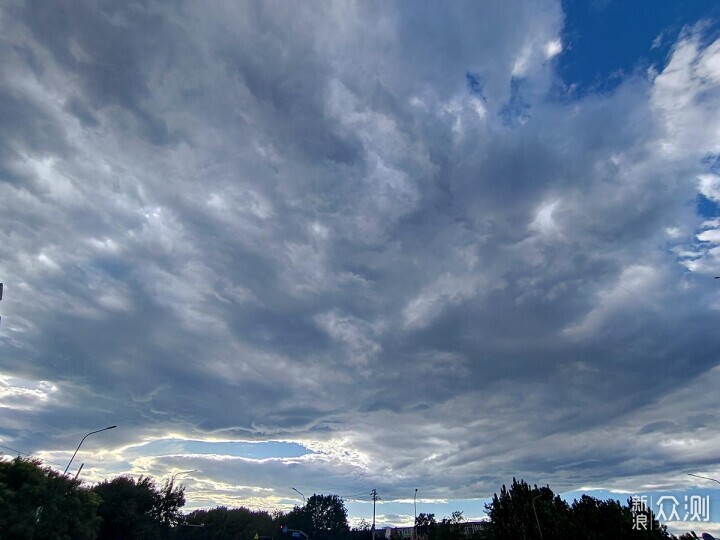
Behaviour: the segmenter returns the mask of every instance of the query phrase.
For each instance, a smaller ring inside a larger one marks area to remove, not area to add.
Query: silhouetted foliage
[[[633,530],[634,517],[631,508],[631,501],[625,506],[614,500],[605,501],[584,495],[570,506],[547,487],[539,488],[535,485],[532,489],[526,482],[514,480],[509,490],[504,485],[499,494],[494,495],[491,503],[485,505],[490,519],[487,537],[493,540],[509,540],[517,538],[534,539],[541,539],[540,528],[544,538],[571,538],[580,540],[662,539],[673,537],[666,532],[666,527],[659,524],[650,510],[645,510],[648,520],[648,530]]]
[[[439,540],[460,540],[462,536],[462,524],[464,520],[463,513],[455,510],[450,517],[445,517],[437,524],[435,537]]]
[[[260,537],[278,537],[277,530],[279,526],[280,516],[273,517],[266,511],[255,511],[242,507],[231,509],[224,507],[218,507],[208,510],[196,510],[186,515],[182,525],[178,527],[176,535],[177,539],[198,540],[212,539],[225,540],[252,540],[256,534]]]
[[[311,536],[313,532],[313,526],[312,517],[305,507],[296,506],[284,516],[282,525],[287,527],[289,529],[302,531]]]
[[[371,540],[372,538],[371,523],[362,518],[357,525],[350,530],[349,535],[350,540]]]
[[[634,517],[632,510],[632,500],[628,499],[626,506],[622,506],[618,500],[600,500],[583,494],[580,500],[575,500],[571,507],[571,519],[576,529],[576,537],[589,540],[622,539],[658,539],[673,538],[666,532],[666,527],[658,522],[651,510],[645,509],[642,513],[647,516],[648,530],[633,530]]]
[[[100,499],[88,489],[80,487],[80,482],[68,477],[63,476],[51,469],[43,466],[39,460],[19,458],[0,462],[0,538],[47,540],[94,540],[100,521],[96,514]]]
[[[287,528],[300,530],[306,533],[314,540],[335,540],[347,537],[349,532],[347,513],[343,499],[337,495],[324,495],[313,494],[307,501],[304,507],[295,507],[287,516]]]
[[[292,530],[304,531],[313,540],[370,540],[372,535],[369,524],[364,520],[350,532],[344,500],[336,495],[312,495],[304,507],[296,506],[289,513],[256,511],[245,508],[197,510],[184,516],[179,513],[185,502],[184,489],[168,481],[159,489],[149,477],[138,478],[120,477],[101,483],[91,489],[83,488],[79,482],[42,465],[40,460],[17,458],[11,461],[0,461],[0,540],[145,540],[255,540],[291,540]],[[438,522],[432,513],[420,513],[415,522],[420,540],[533,540],[541,538],[545,540],[565,538],[576,540],[657,540],[673,538],[648,509],[641,509],[649,524],[649,530],[633,530],[634,516],[631,499],[624,505],[615,500],[601,500],[585,495],[569,505],[547,487],[530,486],[525,482],[514,479],[509,489],[504,486],[486,507],[489,519],[487,528],[477,530],[472,537],[465,528],[463,512],[455,512]],[[677,540],[693,540],[699,537],[693,533],[685,533]]]
[[[437,522],[434,513],[421,513],[416,516],[415,525],[417,528],[417,535],[425,540],[436,540],[436,536]]]
[[[106,481],[94,487],[93,491],[103,500],[97,511],[102,521],[98,536],[98,540],[140,540],[161,538],[168,535],[171,528],[178,523],[180,516],[180,509],[185,503],[184,490],[182,486],[175,488],[170,480],[161,489],[157,489],[153,480],[148,477],[140,477],[137,481],[128,477],[118,477],[110,481]]]
[[[314,495],[307,500],[305,510],[310,516],[312,524],[312,534],[314,539],[332,538],[334,539],[342,537],[349,531],[349,527],[347,517],[347,511],[344,505],[343,499],[337,495]]]

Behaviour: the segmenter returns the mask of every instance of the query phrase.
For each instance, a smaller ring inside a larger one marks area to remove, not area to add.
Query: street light
[[[99,430],[93,431],[89,433],[83,437],[65,469],[63,473],[63,477],[66,474],[71,464],[84,441],[87,437],[93,434],[108,430],[113,429],[117,427],[116,425],[113,425]]]
[[[539,495],[535,496],[532,500],[532,504],[533,510],[541,540],[543,538],[541,529],[535,507],[535,500],[545,495],[545,493],[540,493]]]
[[[304,494],[295,488],[293,487],[290,488],[300,494],[303,498],[304,506],[306,505],[306,499]]]
[[[713,481],[717,483],[720,483],[720,480],[704,476],[691,473],[686,473],[691,476],[700,478]]]
[[[417,511],[416,500],[417,496],[418,488],[415,488],[414,499],[414,512],[415,516],[414,527],[414,539],[417,540]]]
[[[173,484],[176,477],[181,474],[186,474],[194,472],[197,472],[197,470],[186,470],[184,471],[180,471],[172,475],[170,484]]]

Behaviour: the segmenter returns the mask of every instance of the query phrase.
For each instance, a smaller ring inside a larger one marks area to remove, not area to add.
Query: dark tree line
[[[274,516],[264,511],[255,511],[245,508],[229,508],[222,506],[207,510],[197,510],[190,513],[185,516],[184,524],[176,528],[176,538],[180,539],[195,540],[251,540],[256,536],[264,538],[277,538],[280,525],[279,514]]]
[[[354,530],[349,528],[344,500],[336,495],[313,494],[302,507],[296,506],[287,513],[220,507],[180,514],[185,502],[184,488],[169,481],[158,487],[149,476],[136,479],[120,476],[89,488],[42,465],[39,460],[18,458],[0,462],[0,540],[306,540],[301,531],[312,540],[370,540],[372,536],[369,524],[363,521]],[[624,505],[614,500],[600,500],[584,495],[569,505],[547,487],[532,486],[514,479],[509,489],[503,486],[486,506],[489,521],[482,530],[468,535],[461,511],[437,521],[434,514],[418,514],[416,522],[419,540],[549,540],[556,539],[593,540],[658,540],[675,538],[656,519],[650,510],[643,511],[649,530],[633,530],[635,519],[630,500]],[[678,540],[690,540],[698,537],[688,533]]]
[[[276,540],[304,540],[304,536],[293,536],[294,532],[301,531],[306,534],[313,540],[348,540],[350,530],[347,519],[347,512],[342,499],[336,495],[314,495],[309,498],[303,507],[296,506],[288,513],[278,512],[272,515],[262,511],[254,511],[244,508],[229,509],[221,507],[210,510],[198,510],[187,515],[183,526],[178,528],[178,538],[192,540],[220,539],[225,540],[253,540],[256,534],[258,538],[272,538]]]
[[[97,512],[102,500],[91,490],[81,488],[79,482],[61,475],[53,470],[41,468],[39,461],[18,458],[8,462],[0,462],[0,538],[15,539],[67,539],[90,540],[95,539],[100,520]]]
[[[660,540],[677,538],[667,532],[666,527],[658,522],[650,509],[641,510],[637,514],[643,514],[648,530],[638,529],[631,499],[624,505],[615,500],[601,500],[585,495],[569,505],[548,487],[531,486],[521,480],[514,479],[509,488],[503,485],[501,489],[485,507],[489,520],[483,530],[470,535],[463,531],[463,518],[461,513],[455,512],[448,518],[436,521],[434,514],[418,514],[416,521],[419,540],[552,540],[561,539],[584,540]],[[690,540],[698,537],[688,532],[678,540]]]
[[[416,525],[419,539],[432,540],[459,540],[468,536],[463,531],[463,523],[465,520],[462,512],[457,511],[452,513],[450,517],[445,517],[438,522],[433,513],[422,513],[417,516],[416,521]]]
[[[180,508],[185,504],[184,487],[174,487],[171,481],[158,488],[150,477],[141,477],[137,480],[127,477],[118,477],[90,488],[81,486],[80,481],[62,475],[48,467],[43,467],[39,460],[18,458],[0,463],[0,540],[135,540],[171,538],[181,517]]]
[[[79,481],[60,474],[37,460],[18,457],[11,461],[0,461],[0,540],[204,540],[252,540],[258,538],[281,540],[298,540],[292,533],[298,529],[314,540],[333,540],[347,537],[349,532],[346,510],[342,499],[336,495],[313,495],[303,507],[296,506],[291,512],[274,514],[242,508],[219,507],[208,510],[199,510],[183,515],[181,510],[185,503],[184,486],[174,486],[171,480],[158,487],[150,477],[133,478],[120,476],[91,487],[83,487]]]
[[[641,511],[647,524],[647,530],[632,528],[637,522],[630,499],[625,506],[614,500],[601,500],[585,495],[571,504],[564,501],[548,487],[529,486],[526,482],[514,480],[509,489],[503,485],[499,494],[495,494],[486,508],[489,519],[486,536],[490,540],[515,540],[519,538],[527,540],[565,538],[580,540],[658,540],[675,538],[666,531],[666,527],[658,522],[649,508]]]

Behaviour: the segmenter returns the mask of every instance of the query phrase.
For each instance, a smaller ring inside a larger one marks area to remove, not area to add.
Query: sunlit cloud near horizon
[[[516,477],[572,497],[585,492],[621,499],[636,493],[714,493],[710,484],[687,473],[720,478],[720,279],[720,184],[720,12],[693,4],[637,10],[615,2],[363,2],[163,3],[41,2],[12,0],[0,8],[0,278],[0,449],[5,457],[29,453],[62,471],[84,434],[115,424],[117,428],[88,436],[69,470],[91,483],[122,474],[177,480],[187,486],[187,509],[223,505],[287,511],[313,493],[335,493],[345,498],[353,522],[371,517],[370,489],[381,495],[379,524],[410,524],[417,511],[481,519],[488,498]]]

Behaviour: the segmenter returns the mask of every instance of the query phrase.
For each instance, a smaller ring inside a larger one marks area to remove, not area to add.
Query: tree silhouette
[[[180,515],[179,510],[185,504],[184,487],[174,488],[172,482],[166,483],[162,489],[157,489],[153,480],[148,477],[141,477],[136,481],[129,477],[118,477],[110,481],[105,481],[92,489],[102,500],[97,512],[103,521],[98,536],[98,540],[136,540],[155,539],[168,534],[170,528],[178,522]]]
[[[321,495],[314,494],[307,501],[305,508],[305,512],[309,515],[312,526],[311,536],[314,540],[333,539],[337,539],[346,537],[349,530],[346,510],[343,499],[337,495]]]
[[[453,511],[450,517],[444,517],[438,525],[437,523],[436,534],[437,540],[460,540],[462,536],[462,524],[464,520],[463,512],[457,511]]]
[[[199,540],[211,539],[216,540],[252,540],[255,536],[268,538],[279,537],[278,530],[284,517],[283,515],[271,516],[267,511],[254,511],[244,507],[230,509],[222,506],[207,510],[196,510],[185,516],[184,525],[202,525],[202,527],[193,527],[179,526],[176,530],[178,539]]]
[[[18,457],[10,461],[0,461],[0,538],[10,538],[43,540],[68,539],[93,540],[101,520],[95,514],[101,500],[89,490],[81,487],[79,481],[66,477],[47,467],[43,467],[39,460]]]
[[[647,516],[648,530],[635,530],[631,499],[625,507],[615,500],[604,501],[585,495],[570,506],[547,487],[530,487],[526,482],[514,480],[509,490],[503,485],[499,495],[495,494],[491,502],[485,506],[490,520],[486,536],[493,540],[507,540],[519,538],[527,540],[558,538],[570,538],[582,540],[668,539],[673,537],[667,533],[665,526],[659,524],[651,510],[643,508],[642,512]]]
[[[437,522],[433,513],[419,513],[416,518],[415,525],[417,529],[418,536],[426,540],[435,540],[436,536]]]

